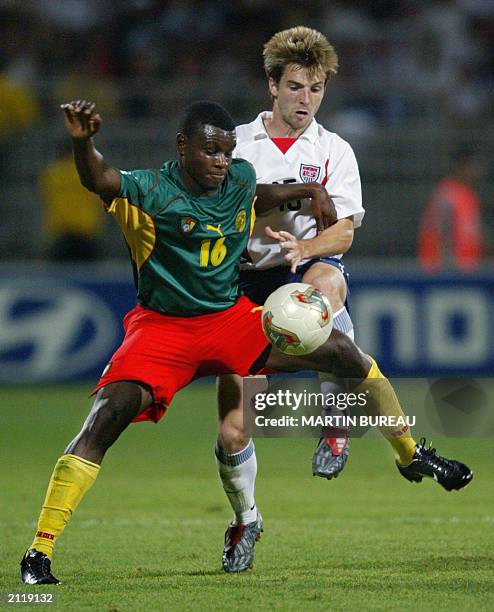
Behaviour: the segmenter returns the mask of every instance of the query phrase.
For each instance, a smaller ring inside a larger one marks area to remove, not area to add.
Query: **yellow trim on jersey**
[[[256,219],[255,208],[255,203],[257,199],[257,195],[256,197],[255,195],[251,206],[251,214],[250,227],[249,236],[252,236]]]
[[[256,306],[258,307],[253,307],[250,312],[253,313],[260,311],[264,310],[263,309],[263,306]]]
[[[139,270],[149,258],[154,249],[156,242],[156,232],[154,222],[151,216],[140,208],[133,204],[126,198],[115,198],[107,208],[107,212],[114,216],[124,235],[131,252],[132,258]]]

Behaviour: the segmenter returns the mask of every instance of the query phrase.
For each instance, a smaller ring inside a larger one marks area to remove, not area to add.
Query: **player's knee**
[[[337,312],[343,308],[345,303],[346,297],[346,287],[342,288],[334,285],[324,288],[323,284],[323,289],[319,289],[328,297],[333,312]]]
[[[141,407],[141,389],[136,383],[116,383],[98,391],[95,401],[79,435],[69,445],[65,452],[80,454],[87,457],[102,454],[114,443],[120,434],[140,411]]]
[[[95,407],[95,416],[92,426],[95,434],[101,438],[112,437],[121,432],[140,411],[141,399],[140,389],[136,384],[122,392],[120,389],[115,393],[111,393],[108,395],[102,394],[101,398],[98,398]]]
[[[218,435],[223,450],[229,453],[233,453],[241,451],[242,449],[246,447],[250,440],[249,436],[247,436],[244,430],[242,421],[232,421],[225,419],[220,423]]]
[[[118,407],[109,402],[103,401],[98,406],[93,408],[77,440],[77,447],[84,447],[87,451],[95,450],[106,451],[116,439],[120,431],[118,427],[119,420]]]
[[[329,269],[323,274],[319,274],[303,282],[309,282],[325,295],[329,299],[333,312],[339,311],[345,305],[347,289],[345,280],[340,271],[335,268],[328,266],[324,266]]]
[[[121,413],[122,407],[120,403],[110,400],[103,400],[98,406],[97,410],[95,412],[94,418],[88,428],[88,435],[97,438],[103,438],[107,435],[113,434],[119,427],[121,420]]]

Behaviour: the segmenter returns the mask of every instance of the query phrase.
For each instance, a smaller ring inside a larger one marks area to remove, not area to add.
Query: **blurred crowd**
[[[252,94],[265,91],[261,52],[263,45],[275,31],[301,23],[325,32],[341,56],[341,69],[332,89],[333,111],[341,123],[398,124],[424,119],[479,124],[493,118],[494,64],[494,2],[487,0],[319,0],[292,2],[285,0],[237,0],[233,3],[204,0],[54,0],[4,0],[0,5],[0,134],[4,135],[30,125],[55,112],[56,102],[80,97],[81,92],[90,92],[103,113],[138,119],[152,117],[163,112],[164,105],[182,107],[185,100],[205,96],[231,103],[241,116]]]
[[[397,235],[393,254],[411,256],[415,251],[415,232],[406,231],[402,222],[406,217],[408,227],[419,228],[419,217],[435,182],[448,172],[452,153],[459,144],[468,144],[487,160],[491,155],[494,118],[494,0],[299,0],[237,0],[230,2],[203,0],[0,0],[0,186],[4,195],[0,233],[0,256],[30,257],[42,254],[55,260],[117,255],[116,240],[100,242],[107,231],[99,205],[78,184],[58,111],[60,102],[86,97],[95,101],[105,121],[104,136],[110,137],[113,162],[129,168],[139,164],[158,164],[173,153],[173,138],[180,114],[188,102],[206,97],[224,104],[237,122],[245,122],[270,105],[262,61],[262,46],[275,32],[301,23],[324,32],[339,52],[340,72],[331,83],[317,119],[349,140],[357,153],[365,188],[368,227],[353,249],[359,254],[381,256],[389,225]],[[461,206],[454,199],[449,209],[432,212],[439,233],[439,219],[452,219]],[[480,184],[484,201],[491,202],[490,166]],[[19,213],[29,219],[22,241],[18,240]],[[493,225],[483,232],[492,235]],[[384,215],[387,225],[378,221]]]

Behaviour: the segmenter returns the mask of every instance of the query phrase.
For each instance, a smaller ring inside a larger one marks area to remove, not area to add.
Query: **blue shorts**
[[[263,304],[269,295],[278,288],[286,283],[300,282],[303,276],[312,265],[321,262],[338,268],[343,275],[347,285],[347,299],[344,306],[349,310],[348,304],[349,286],[349,276],[343,264],[340,259],[333,257],[320,257],[310,260],[304,264],[297,267],[296,273],[292,273],[289,266],[278,266],[261,270],[242,270],[240,273],[240,280],[239,284],[241,292],[254,302],[258,304]]]

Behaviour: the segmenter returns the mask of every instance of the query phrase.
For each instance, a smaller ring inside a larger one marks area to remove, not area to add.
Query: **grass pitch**
[[[161,424],[135,424],[128,429],[107,456],[96,484],[83,500],[56,547],[53,570],[64,583],[57,587],[28,587],[19,582],[19,559],[30,543],[52,466],[68,441],[77,432],[89,408],[88,385],[23,389],[0,389],[0,591],[18,593],[55,592],[56,608],[66,611],[97,610],[117,611],[230,609],[331,610],[492,610],[494,606],[493,566],[494,483],[491,439],[435,441],[442,454],[463,460],[474,469],[474,481],[464,491],[448,493],[434,483],[410,484],[397,473],[389,446],[381,439],[352,440],[350,460],[342,477],[332,482],[312,477],[310,464],[315,441],[305,439],[260,439],[256,443],[259,466],[256,499],[265,519],[265,533],[256,547],[255,570],[241,575],[224,575],[220,563],[223,535],[231,514],[216,473],[213,451],[216,430],[214,388],[210,384],[196,383],[179,394]]]

